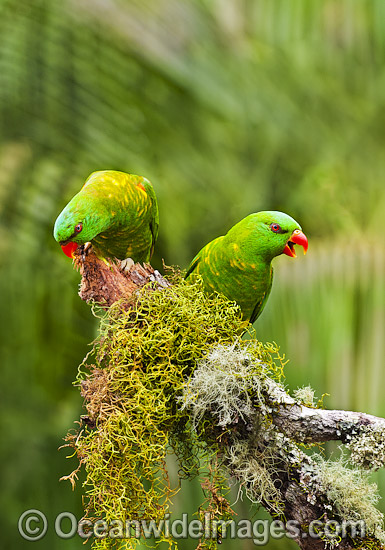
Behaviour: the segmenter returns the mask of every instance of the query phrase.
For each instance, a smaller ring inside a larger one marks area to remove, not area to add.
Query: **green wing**
[[[186,280],[196,268],[198,266],[200,259],[200,253],[198,253],[191,262],[184,277]]]
[[[273,269],[271,269],[270,285],[269,286],[259,302],[256,304],[250,318],[250,323],[253,324],[260,315],[262,312],[265,306],[270,294],[272,286],[273,278]]]
[[[142,184],[145,190],[151,201],[152,209],[152,218],[150,223],[150,227],[153,239],[152,243],[150,256],[152,256],[156,240],[157,240],[159,227],[159,213],[157,200],[154,189],[150,181],[144,178]]]

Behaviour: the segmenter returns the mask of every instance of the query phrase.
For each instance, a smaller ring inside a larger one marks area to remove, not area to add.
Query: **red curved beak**
[[[294,244],[302,245],[305,255],[308,249],[308,241],[305,235],[301,230],[297,229],[293,233],[285,247],[283,253],[291,257],[296,257],[295,249],[294,248]]]
[[[72,259],[74,258],[74,253],[78,246],[78,244],[74,242],[68,242],[67,244],[63,245],[61,245],[61,247],[64,253],[67,256]]]

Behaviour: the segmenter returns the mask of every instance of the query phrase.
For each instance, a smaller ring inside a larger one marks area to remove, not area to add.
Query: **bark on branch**
[[[149,282],[153,283],[157,286],[163,288],[169,286],[169,283],[162,277],[160,273],[147,264],[135,264],[130,260],[119,263],[110,261],[106,262],[99,259],[95,254],[92,247],[83,246],[78,248],[75,254],[74,264],[75,268],[79,270],[82,277],[79,289],[79,294],[80,298],[88,303],[95,303],[103,306],[108,307],[125,296],[130,296]]]

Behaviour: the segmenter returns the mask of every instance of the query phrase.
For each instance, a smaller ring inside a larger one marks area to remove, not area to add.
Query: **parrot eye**
[[[80,223],[76,225],[74,229],[75,233],[80,233],[82,231],[83,225],[84,224]]]
[[[270,228],[273,232],[278,233],[282,231],[280,225],[276,223],[272,223],[270,226]]]

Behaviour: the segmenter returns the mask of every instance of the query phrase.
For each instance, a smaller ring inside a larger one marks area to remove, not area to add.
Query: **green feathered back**
[[[54,229],[54,237],[59,243],[72,242],[83,244],[90,241],[98,255],[105,258],[113,258],[124,259],[130,257],[136,262],[148,262],[151,258],[158,233],[159,219],[157,200],[154,190],[149,180],[144,177],[111,170],[93,172],[82,188],[67,205],[57,218]],[[76,234],[75,229],[78,224],[83,224],[80,232]]]

